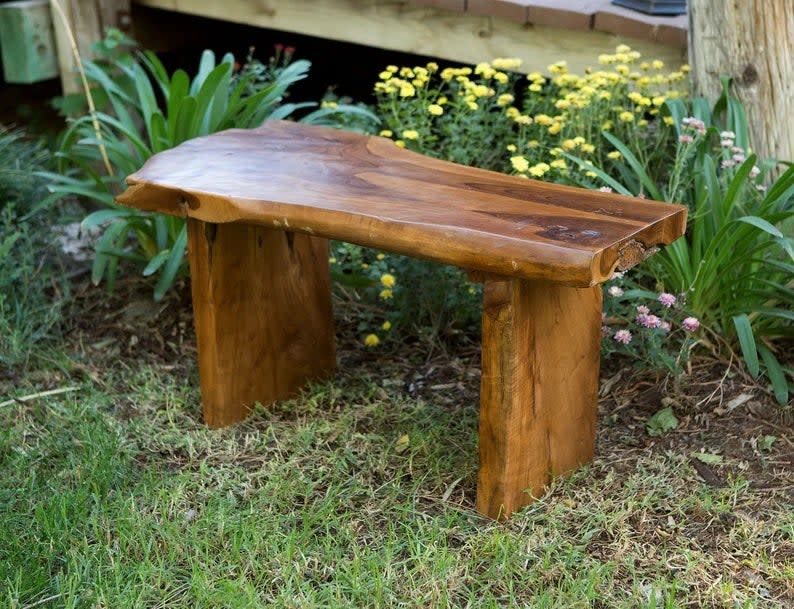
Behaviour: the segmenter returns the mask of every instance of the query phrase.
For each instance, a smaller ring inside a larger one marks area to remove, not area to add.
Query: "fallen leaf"
[[[696,459],[701,462],[710,465],[714,465],[721,464],[723,461],[722,456],[715,454],[709,453],[695,452],[690,453],[690,457]]]

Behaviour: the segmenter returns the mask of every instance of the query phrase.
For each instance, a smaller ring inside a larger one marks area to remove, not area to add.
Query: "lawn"
[[[790,607],[794,601],[794,491],[792,412],[716,363],[698,359],[688,376],[661,384],[656,377],[611,363],[603,369],[596,460],[503,524],[485,520],[474,511],[477,459],[478,354],[474,343],[427,343],[367,350],[357,341],[343,302],[337,303],[341,368],[335,380],[308,388],[299,398],[258,409],[243,425],[211,431],[201,423],[190,318],[185,285],[157,305],[139,281],[129,280],[110,297],[87,284],[76,289],[78,314],[58,355],[22,378],[2,377],[0,395],[17,396],[76,386],[74,391],[3,404],[0,413],[0,577],[4,607],[129,607]],[[672,404],[678,426],[655,437],[647,426],[652,413]]]

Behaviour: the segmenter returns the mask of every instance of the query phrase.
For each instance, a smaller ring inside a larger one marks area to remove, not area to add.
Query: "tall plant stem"
[[[55,7],[63,23],[76,63],[88,104],[93,126],[97,137],[98,144],[104,165],[107,171],[110,176],[114,175],[114,171],[109,159],[103,138],[93,98],[90,89],[85,71],[82,65],[82,58],[79,50],[69,21],[61,5],[60,0],[52,0],[51,4]]]

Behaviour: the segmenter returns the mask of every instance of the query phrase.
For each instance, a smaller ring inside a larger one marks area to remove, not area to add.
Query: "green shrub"
[[[36,172],[44,169],[49,159],[49,153],[41,143],[28,139],[23,132],[0,126],[0,207],[13,201],[18,215],[32,215],[41,208],[46,198],[46,185]]]
[[[261,70],[249,61],[245,70],[239,74],[234,73],[234,57],[227,53],[219,63],[211,51],[204,51],[196,74],[192,79],[182,69],[169,74],[153,52],[124,52],[109,65],[91,61],[84,61],[86,76],[106,105],[102,110],[79,117],[64,132],[60,141],[59,174],[49,174],[54,192],[84,196],[107,207],[90,215],[82,222],[85,228],[104,226],[104,232],[98,243],[92,274],[94,283],[106,278],[110,289],[116,279],[119,259],[128,259],[143,266],[143,275],[158,274],[154,298],[161,299],[183,268],[187,237],[184,219],[119,207],[113,198],[123,187],[125,177],[138,169],[153,154],[173,147],[189,139],[229,128],[248,128],[258,126],[267,119],[286,118],[296,111],[318,105],[310,103],[282,103],[289,87],[297,81],[307,77],[310,63],[302,59],[269,71]],[[335,116],[349,112],[367,116],[364,110],[340,105],[334,108],[320,108],[303,117],[303,121],[318,124],[332,124]],[[129,248],[130,235],[136,242]]]

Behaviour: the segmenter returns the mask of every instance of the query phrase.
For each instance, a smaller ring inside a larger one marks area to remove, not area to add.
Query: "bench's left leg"
[[[213,428],[241,421],[255,402],[267,403],[294,395],[306,381],[329,375],[335,369],[335,350],[327,240],[258,226],[239,224],[213,224],[188,218],[189,248],[194,316],[196,329],[202,404],[205,422]]]
[[[599,287],[579,289],[514,279],[485,281],[484,291],[480,423],[480,465],[477,494],[477,511],[492,518],[503,518],[540,495],[552,476],[568,472],[593,458],[600,356],[601,314],[601,291]]]

